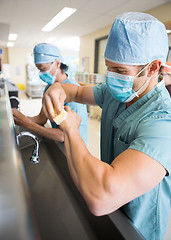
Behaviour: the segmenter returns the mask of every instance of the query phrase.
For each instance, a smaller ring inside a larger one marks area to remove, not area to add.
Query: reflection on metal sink
[[[35,165],[30,163],[29,159],[33,146],[27,146],[21,150],[24,166],[33,206],[36,218],[41,237],[44,240],[65,240],[71,239],[75,240],[104,239],[124,239],[108,216],[98,217],[93,216],[88,209],[83,199],[73,183],[69,173],[65,156],[54,141],[49,141],[43,140],[40,144],[40,163]]]

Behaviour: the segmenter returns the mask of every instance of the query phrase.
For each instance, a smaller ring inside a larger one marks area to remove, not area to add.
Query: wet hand
[[[20,125],[18,126],[29,127],[27,126],[33,122],[27,117],[19,111],[17,109],[13,108],[12,111],[15,124]]]
[[[68,115],[66,119],[66,120],[63,121],[60,125],[60,129],[63,129],[61,130],[68,132],[66,131],[73,130],[79,130],[79,128],[81,121],[81,117],[77,115],[77,113],[75,111],[71,110],[72,109],[68,106],[66,106],[65,109],[67,111]]]
[[[44,95],[42,101],[43,110],[46,117],[52,121],[55,116],[54,109],[58,115],[59,114],[60,114],[61,109],[63,108],[65,99],[66,99],[66,95],[60,83],[54,83],[53,85],[49,87],[49,88]]]

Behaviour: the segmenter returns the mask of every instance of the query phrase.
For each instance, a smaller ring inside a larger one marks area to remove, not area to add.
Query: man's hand
[[[13,108],[12,111],[15,124],[19,125],[20,126],[26,127],[27,128],[32,122],[31,120],[19,111],[17,109]]]
[[[60,129],[61,129],[66,132],[70,130],[70,131],[74,131],[73,132],[78,130],[79,132],[79,128],[81,121],[81,117],[77,115],[77,113],[75,111],[71,110],[72,109],[68,106],[66,106],[65,109],[67,111],[68,115],[66,119],[66,120],[63,121],[60,125]]]
[[[60,83],[54,83],[53,85],[49,87],[49,88],[44,95],[42,102],[43,106],[43,110],[46,117],[52,121],[55,116],[54,111],[55,110],[57,114],[60,114],[61,109],[63,108],[65,99],[66,99],[66,95]]]

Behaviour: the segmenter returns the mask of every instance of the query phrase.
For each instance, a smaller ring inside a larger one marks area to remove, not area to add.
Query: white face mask
[[[109,71],[107,72],[106,83],[108,89],[114,98],[121,102],[128,102],[132,101],[135,97],[139,97],[139,94],[144,86],[149,82],[152,77],[147,80],[141,87],[138,91],[135,92],[132,88],[134,79],[150,65],[150,63],[149,62],[139,73],[134,76],[130,76],[121,74],[114,72]]]

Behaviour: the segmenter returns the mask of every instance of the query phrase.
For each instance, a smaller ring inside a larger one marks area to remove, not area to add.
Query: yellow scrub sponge
[[[67,117],[68,114],[63,108],[58,116],[55,112],[55,118],[53,119],[56,124],[59,125],[61,124],[59,123],[62,123]]]

